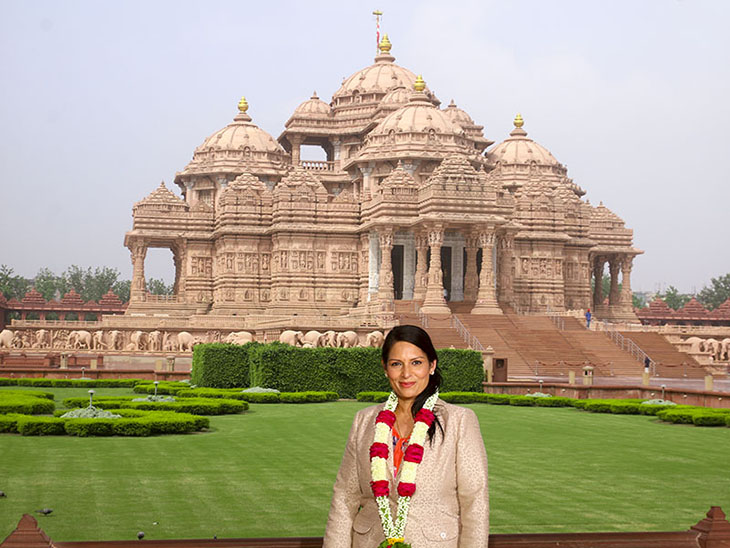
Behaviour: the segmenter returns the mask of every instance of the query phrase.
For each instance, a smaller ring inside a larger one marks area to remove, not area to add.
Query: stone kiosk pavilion
[[[294,111],[277,141],[253,123],[244,98],[232,122],[206,139],[194,152],[192,160],[175,178],[181,197],[163,184],[133,208],[133,228],[124,237],[133,262],[133,283],[127,315],[162,315],[207,318],[236,315],[249,318],[253,324],[278,318],[283,327],[291,316],[339,316],[343,326],[369,318],[376,323],[393,311],[395,299],[413,301],[423,314],[449,315],[448,301],[471,303],[471,314],[500,314],[505,310],[541,312],[591,308],[599,318],[636,321],[632,310],[630,276],[633,258],[641,252],[632,246],[632,231],[603,204],[596,207],[581,199],[585,194],[548,150],[528,137],[519,114],[508,138],[494,147],[471,117],[452,102],[445,109],[420,76],[396,64],[386,35],[373,64],[346,78],[328,105],[315,94]],[[155,298],[145,290],[144,259],[149,247],[171,249],[175,266],[175,295]],[[612,279],[607,303],[599,282],[592,291],[592,278],[602,277],[606,264]],[[301,160],[304,145],[323,148],[327,161]]]

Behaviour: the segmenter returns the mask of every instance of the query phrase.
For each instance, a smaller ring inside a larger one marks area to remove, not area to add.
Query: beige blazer
[[[411,502],[405,533],[405,541],[413,544],[414,548],[486,548],[488,543],[489,517],[487,467],[487,457],[477,418],[473,411],[438,400],[434,410],[444,429],[443,438],[437,428],[432,445],[426,440],[423,459],[417,471],[416,490]],[[369,448],[373,441],[376,414],[384,408],[384,403],[359,411],[355,416],[335,484],[324,540],[323,548],[375,548],[385,539],[375,500],[370,487],[371,478]],[[388,478],[391,483],[391,512],[395,518],[397,502],[397,483],[393,479],[393,455],[392,443],[388,461]]]

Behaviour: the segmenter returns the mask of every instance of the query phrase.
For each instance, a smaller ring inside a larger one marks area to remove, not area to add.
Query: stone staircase
[[[672,377],[683,376],[695,378],[702,378],[705,374],[704,369],[700,367],[698,363],[691,355],[681,352],[662,335],[658,333],[646,332],[620,332],[626,337],[631,339],[656,362],[656,373],[662,377]]]
[[[451,311],[484,346],[492,346],[496,358],[508,358],[510,376],[532,376],[567,375],[567,370],[573,370],[579,375],[583,366],[589,363],[596,368],[595,374],[603,376],[640,376],[643,371],[643,363],[621,349],[604,333],[586,330],[582,321],[571,317],[563,318],[562,330],[558,328],[548,316],[532,316],[518,315],[512,312],[501,315],[470,315],[472,304],[462,303],[450,303]],[[684,361],[693,362],[690,357],[678,351],[660,335],[653,333],[632,333],[625,334],[631,338],[658,364],[680,364]],[[465,348],[466,344],[453,327],[450,319],[428,317],[428,330],[437,348]],[[402,324],[423,325],[411,301],[395,301],[395,311]],[[680,377],[685,374],[681,368],[659,365],[657,371],[660,376]],[[692,376],[702,376],[703,372],[697,367],[683,369],[695,371]],[[642,335],[641,343],[637,335]]]

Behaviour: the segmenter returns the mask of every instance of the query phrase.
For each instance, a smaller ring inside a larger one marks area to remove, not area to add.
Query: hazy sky
[[[345,77],[372,63],[375,50],[374,8],[384,11],[382,28],[391,38],[396,62],[421,75],[445,105],[452,98],[485,128],[485,136],[499,143],[507,137],[515,114],[521,111],[529,136],[551,150],[594,205],[602,201],[634,229],[635,245],[646,253],[635,260],[633,289],[652,290],[673,284],[683,291],[700,290],[711,278],[730,272],[728,209],[730,205],[730,136],[730,2],[725,0],[531,1],[375,1],[371,3],[334,1],[251,2],[245,1],[0,1],[0,245],[0,262],[30,278],[44,265],[59,273],[69,265],[114,267],[131,278],[131,261],[122,239],[131,226],[131,206],[152,191],[164,179],[169,185],[205,138],[232,121],[240,95],[246,95],[254,122],[277,138],[292,111],[315,90],[327,102]],[[168,250],[149,250],[146,274],[173,280],[172,258]]]

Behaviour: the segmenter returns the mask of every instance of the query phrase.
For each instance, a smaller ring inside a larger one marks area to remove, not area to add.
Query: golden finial
[[[414,87],[415,91],[419,92],[423,92],[426,86],[425,82],[422,77],[421,75],[418,75],[414,84]]]
[[[247,101],[246,101],[245,97],[241,97],[241,98],[238,104],[238,108],[241,113],[246,113],[246,110],[247,112],[249,106]]]
[[[524,121],[520,113],[518,113],[515,118],[513,123],[516,128],[522,128],[524,124]]]
[[[384,34],[384,35],[379,45],[379,49],[382,54],[389,54],[392,47],[392,45],[389,39],[387,34]]]

